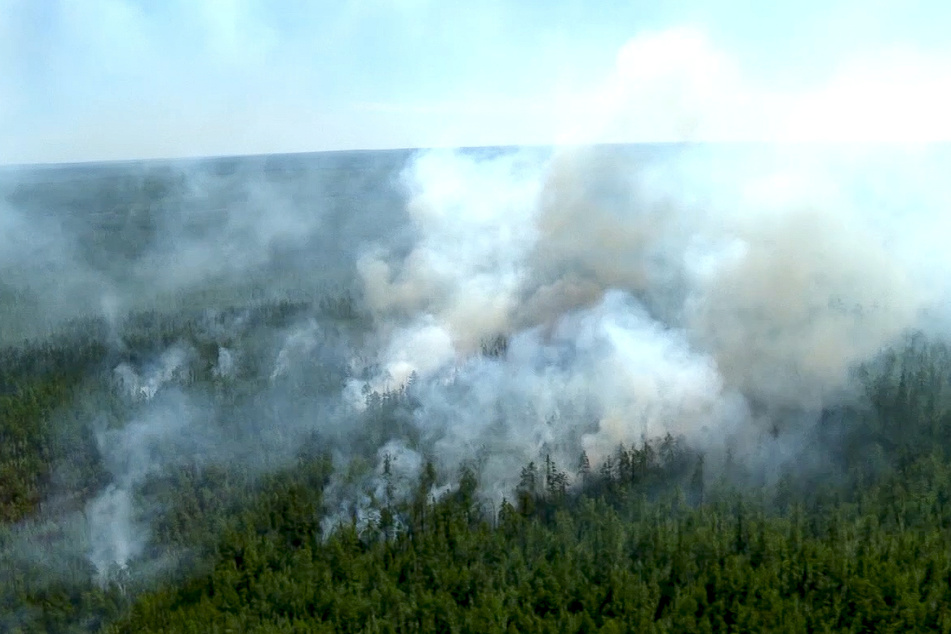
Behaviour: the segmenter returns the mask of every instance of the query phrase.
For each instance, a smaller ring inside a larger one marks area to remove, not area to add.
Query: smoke
[[[510,490],[521,466],[549,454],[561,465],[574,465],[583,450],[596,465],[622,444],[672,434],[700,451],[723,455],[727,449],[753,464],[770,455],[791,459],[823,409],[857,399],[854,371],[924,324],[923,315],[941,313],[918,256],[897,247],[938,213],[934,206],[900,219],[882,212],[861,184],[874,156],[785,148],[679,148],[650,155],[635,148],[560,149],[545,157],[517,151],[500,154],[422,152],[404,169],[403,180],[418,242],[404,254],[383,244],[372,245],[358,267],[377,331],[385,335],[376,355],[379,374],[366,383],[366,391],[405,389],[419,404],[412,417],[418,448],[451,474],[470,462],[478,465],[484,489],[497,498]],[[479,355],[479,346],[501,335],[509,342],[500,354]],[[933,263],[944,261],[936,250],[928,255]]]
[[[312,239],[323,223],[322,209],[294,203],[292,197],[302,189],[310,187],[319,189],[310,195],[319,199],[321,183],[316,180],[286,188],[270,181],[262,169],[244,168],[229,174],[216,174],[194,170],[183,170],[180,185],[158,214],[153,211],[155,227],[149,250],[135,262],[134,273],[151,286],[173,295],[191,287],[224,282],[268,268],[276,260],[296,254]]]
[[[336,471],[325,495],[327,531],[339,522],[379,523],[379,503],[409,499],[428,461],[437,469],[429,494],[450,490],[464,467],[477,475],[480,494],[492,504],[511,494],[523,466],[548,457],[570,473],[583,451],[595,468],[618,448],[670,435],[707,456],[708,472],[728,455],[774,477],[785,464],[807,469],[822,458],[802,455],[824,409],[861,399],[854,372],[915,329],[947,332],[944,245],[932,235],[948,200],[940,167],[948,162],[940,150],[893,154],[893,148],[743,147],[725,145],[434,151],[363,157],[299,157],[303,167],[224,163],[166,166],[143,176],[136,167],[118,203],[105,196],[116,179],[94,191],[90,227],[55,207],[31,225],[23,191],[11,188],[2,221],[25,230],[4,243],[4,263],[19,273],[4,282],[60,315],[97,314],[109,324],[106,378],[119,401],[103,408],[94,398],[84,403],[104,474],[67,537],[101,581],[159,566],[152,524],[162,511],[148,484],[186,466],[216,464],[260,474],[291,463],[303,445],[313,441],[332,456]],[[96,285],[84,305],[59,306],[42,280],[51,270],[65,289],[89,279]],[[338,282],[344,299],[333,302],[315,293],[326,280]],[[257,302],[289,296],[302,299],[294,310]],[[82,250],[89,235],[100,235],[102,251]],[[183,327],[162,323],[184,307]],[[134,306],[165,310],[128,317]],[[247,291],[259,282],[270,282],[259,297]],[[121,229],[107,240],[109,223]]]
[[[361,256],[358,265],[368,306],[375,311],[399,312],[409,315],[438,311],[450,327],[457,344],[471,350],[479,344],[479,337],[504,329],[515,309],[525,252],[534,244],[533,207],[539,186],[536,170],[528,153],[505,154],[488,161],[447,151],[421,155],[404,175],[409,197],[407,212],[419,238],[411,251],[394,267],[387,258],[388,250],[381,248]]]
[[[122,363],[114,369],[116,388],[132,406],[133,418],[119,427],[109,427],[101,420],[95,436],[102,462],[110,480],[103,490],[87,504],[84,514],[89,542],[88,556],[102,582],[112,581],[117,573],[127,569],[131,561],[143,554],[149,541],[148,523],[150,519],[147,506],[137,503],[141,488],[150,478],[163,475],[175,467],[197,465],[215,458],[222,441],[217,432],[214,413],[181,390],[191,384],[190,367],[194,362],[194,351],[179,345],[165,350],[153,364],[138,371],[127,363]]]
[[[595,469],[623,445],[671,436],[704,455],[709,475],[729,456],[774,479],[784,468],[813,469],[826,449],[809,445],[824,409],[861,400],[855,371],[916,329],[947,333],[945,262],[941,241],[928,236],[943,220],[942,151],[889,155],[892,150],[705,146],[602,146],[548,150],[436,150],[367,159],[367,173],[345,177],[362,163],[352,157],[327,157],[322,172],[286,172],[170,170],[152,184],[157,189],[154,231],[125,245],[127,278],[117,277],[88,305],[107,321],[108,366],[102,375],[113,400],[88,395],[77,404],[92,432],[103,474],[90,495],[60,520],[71,527],[56,548],[81,556],[101,583],[154,571],[175,559],[159,547],[153,524],[165,511],[149,485],[184,468],[216,464],[258,475],[292,464],[302,447],[314,444],[332,456],[335,472],[324,495],[326,532],[340,522],[380,523],[380,504],[412,499],[428,461],[436,468],[429,496],[455,487],[462,468],[472,470],[488,508],[513,492],[523,466],[547,458],[572,473],[583,451]],[[39,249],[35,262],[12,240],[4,256],[35,276],[44,258],[67,254],[58,271],[65,286],[93,271],[111,273],[74,250]],[[255,279],[279,281],[285,290],[267,289],[264,300],[297,295],[299,304],[260,303],[242,291]],[[77,221],[54,216],[55,238],[78,248]],[[315,295],[315,278],[340,280],[341,299]],[[165,311],[127,317],[129,306],[161,306],[165,296],[177,296]],[[27,274],[15,283],[51,303]],[[263,213],[273,214],[276,226],[264,228]],[[23,537],[24,551],[40,548]],[[4,215],[23,224],[26,214]]]
[[[355,266],[352,253],[360,243],[385,233],[396,234],[402,221],[401,213],[383,213],[399,208],[386,180],[404,153],[382,153],[354,169],[358,155],[338,154],[320,161],[314,157],[213,160],[9,170],[0,175],[0,312],[4,316],[0,344],[44,336],[77,318],[99,315],[115,335],[129,312],[199,308],[296,297],[312,297],[316,292],[347,286]],[[361,208],[363,216],[355,217],[352,206]]]
[[[88,298],[102,287],[100,278],[96,272],[86,267],[76,267],[77,248],[66,227],[43,209],[34,210],[23,209],[5,200],[6,196],[0,196],[0,270],[4,271],[0,279],[0,312],[3,316],[3,326],[0,330],[0,341],[20,338],[21,333],[28,333],[57,319],[49,319],[50,312],[58,312],[44,298],[55,298],[64,305],[77,306],[81,311],[90,309]]]
[[[859,363],[870,359],[914,324],[920,296],[904,267],[881,247],[882,238],[869,235],[862,225],[823,210],[782,211],[765,226],[747,221],[741,231],[736,250],[697,275],[685,308],[687,325],[695,341],[713,353],[726,380],[752,398],[781,406],[819,408],[830,392],[841,388],[848,379],[848,371]]]

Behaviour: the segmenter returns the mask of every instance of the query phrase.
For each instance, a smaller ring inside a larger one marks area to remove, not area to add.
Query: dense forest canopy
[[[0,629],[16,632],[129,631],[517,632],[951,630],[951,361],[936,252],[924,238],[932,213],[922,193],[898,221],[893,199],[868,194],[875,166],[796,150],[607,147],[573,151],[523,150],[357,154],[59,168],[0,176],[0,341]]]

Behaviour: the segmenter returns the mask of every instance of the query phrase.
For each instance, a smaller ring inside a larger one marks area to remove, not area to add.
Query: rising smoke
[[[359,221],[329,210],[295,206],[286,190],[269,205],[263,185],[245,184],[232,212],[213,199],[235,183],[229,175],[196,177],[173,197],[203,229],[179,243],[183,228],[160,224],[133,263],[134,284],[111,283],[99,304],[113,327],[109,340],[117,359],[103,378],[118,399],[108,418],[85,406],[106,474],[103,486],[78,512],[83,529],[69,534],[103,580],[149,554],[151,498],[141,492],[149,481],[184,465],[239,464],[259,474],[289,463],[304,440],[317,436],[334,458],[337,473],[326,492],[329,531],[337,521],[372,521],[374,500],[410,494],[427,460],[437,468],[434,492],[450,489],[463,466],[475,470],[483,499],[494,504],[512,493],[522,466],[549,457],[570,470],[584,451],[595,467],[623,445],[671,435],[710,457],[711,470],[726,455],[751,465],[803,462],[802,447],[826,409],[861,399],[854,372],[913,330],[943,325],[938,252],[910,248],[936,217],[935,200],[919,198],[915,212],[893,213],[900,201],[868,193],[868,172],[889,173],[880,154],[839,154],[816,148],[604,146],[553,150],[423,151],[390,162],[397,171],[382,171],[376,187],[396,189],[365,205]],[[122,337],[122,306],[204,286],[225,287],[277,270],[287,289],[320,264],[329,264],[351,298],[354,317],[345,319],[312,303],[284,326],[261,326],[247,308],[228,315],[207,309],[188,343],[179,341],[135,357]],[[160,292],[145,282],[145,261],[168,273]],[[258,231],[254,213],[261,208],[280,218],[274,230]],[[56,253],[60,273],[66,275],[69,251]],[[72,269],[84,280],[95,267],[87,262]],[[208,213],[224,219],[219,233],[212,231]],[[380,403],[396,403],[382,419]],[[325,181],[307,186],[321,192]]]
[[[671,433],[705,452],[737,447],[751,459],[764,443],[784,443],[775,430],[788,425],[787,436],[799,437],[825,408],[855,397],[852,373],[919,325],[929,296],[921,268],[888,245],[894,236],[929,218],[925,212],[901,227],[860,206],[862,190],[847,188],[863,166],[841,167],[818,151],[807,164],[801,151],[722,148],[721,153],[686,149],[652,159],[631,148],[604,147],[585,150],[562,150],[542,158],[517,151],[499,156],[440,152],[417,155],[403,172],[408,212],[419,239],[408,253],[394,254],[378,244],[361,257],[358,267],[377,331],[388,334],[376,355],[381,372],[369,382],[369,389],[396,388],[416,377],[409,390],[420,402],[413,419],[420,436],[419,450],[438,459],[447,473],[469,460],[481,465],[482,484],[499,494],[512,486],[519,467],[548,453],[562,464],[574,464],[583,449],[596,464],[622,444]],[[509,339],[506,354],[487,358],[476,353],[479,343],[500,335]]]

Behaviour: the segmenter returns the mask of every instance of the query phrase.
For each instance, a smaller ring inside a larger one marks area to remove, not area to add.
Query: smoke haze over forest
[[[408,488],[428,460],[438,468],[437,487],[452,487],[461,467],[475,468],[481,494],[494,504],[512,492],[521,466],[547,457],[570,468],[584,451],[595,469],[621,445],[672,436],[706,456],[709,474],[738,459],[756,482],[773,482],[789,468],[806,473],[827,468],[838,449],[819,440],[823,412],[864,405],[860,371],[918,331],[941,337],[947,330],[945,252],[932,236],[945,220],[944,147],[915,151],[792,146],[664,145],[362,153],[58,168],[5,175],[3,267],[4,340],[7,344],[61,330],[81,319],[97,319],[110,352],[90,384],[115,393],[104,402],[94,389],[74,403],[80,420],[94,435],[105,469],[100,493],[85,506],[85,551],[100,570],[131,561],[147,549],[152,503],[140,493],[150,479],[182,464],[227,464],[260,473],[281,467],[307,438],[320,438],[342,470],[360,456],[370,470],[336,478],[326,496],[341,506],[328,523],[367,512],[382,492],[384,463]],[[142,313],[197,318],[187,337],[142,345]],[[254,306],[277,301],[303,302],[281,328],[253,319]]]
[[[884,406],[930,385],[922,420],[951,421],[946,360],[921,341],[944,345],[951,333],[949,258],[951,59],[939,3],[801,3],[756,9],[727,0],[677,10],[611,1],[598,16],[571,0],[449,7],[425,0],[351,0],[329,8],[311,3],[82,1],[0,0],[0,363],[1,473],[11,476],[0,503],[0,628],[29,621],[37,610],[12,610],[6,589],[27,578],[41,590],[73,582],[141,591],[217,548],[172,527],[177,516],[231,518],[245,492],[320,455],[327,474],[301,476],[321,497],[309,538],[328,541],[340,527],[410,531],[416,520],[390,511],[457,495],[494,520],[543,463],[548,481],[580,494],[590,472],[613,478],[626,448],[691,465],[691,486],[717,482],[745,491],[776,491],[786,482],[843,482],[897,465],[905,421]],[[201,512],[180,508],[182,483],[202,490]],[[911,357],[933,365],[914,373],[903,364]]]

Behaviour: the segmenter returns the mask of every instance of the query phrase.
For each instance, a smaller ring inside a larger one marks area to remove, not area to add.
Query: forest
[[[941,273],[945,245],[926,241],[943,209],[896,214],[918,183],[868,194],[863,164],[856,163],[852,181],[813,156],[732,149],[620,146],[557,151],[494,149],[370,152],[62,167],[0,172],[0,393],[0,632],[951,632],[951,347]],[[836,178],[837,196],[818,184]]]
[[[335,462],[319,432],[311,432],[273,469],[249,469],[245,461],[178,460],[131,482],[134,499],[149,500],[151,532],[140,558],[146,563],[97,572],[81,549],[75,549],[75,520],[110,479],[110,468],[88,413],[120,419],[128,405],[115,385],[113,367],[179,343],[195,351],[188,370],[171,378],[226,405],[249,398],[252,371],[237,381],[215,372],[218,348],[207,341],[208,315],[145,312],[125,321],[120,352],[109,344],[109,327],[100,319],[78,320],[55,337],[6,346],[0,354],[0,624],[6,632],[416,632],[951,631],[951,348],[919,335],[861,369],[864,399],[824,412],[814,443],[835,447],[822,469],[788,469],[768,483],[740,461],[712,469],[702,454],[675,436],[632,438],[596,467],[583,452],[573,464],[558,464],[546,454],[522,467],[515,486],[498,505],[478,493],[479,464],[466,464],[456,474],[443,474],[429,461],[412,483],[401,481],[388,455],[367,505],[340,513],[332,490]],[[362,319],[349,296],[330,293],[312,301],[259,302],[242,314],[261,328],[281,328],[306,314],[344,324]],[[414,406],[412,389],[367,395],[366,434],[400,425]],[[339,389],[341,380],[329,366],[307,390]],[[486,340],[482,355],[508,355],[506,341]],[[348,477],[356,479],[370,467],[353,457]],[[235,435],[261,432],[233,428]],[[455,486],[434,487],[448,478]]]

